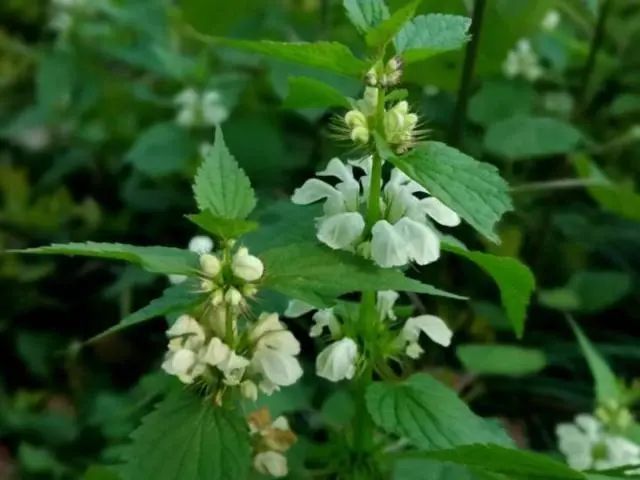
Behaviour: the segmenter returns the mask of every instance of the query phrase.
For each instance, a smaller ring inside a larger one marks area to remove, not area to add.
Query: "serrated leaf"
[[[191,274],[198,269],[198,256],[193,252],[176,248],[159,246],[137,246],[114,243],[87,242],[82,243],[54,244],[47,246],[15,251],[18,253],[56,255],[74,255],[126,261],[139,266],[152,273],[173,274]]]
[[[366,34],[365,41],[371,47],[378,47],[386,44],[395,36],[405,23],[409,21],[414,16],[416,8],[423,0],[415,0],[400,8],[388,18],[371,28]]]
[[[494,154],[512,161],[516,161],[548,156],[570,153],[578,147],[583,138],[581,132],[567,122],[555,118],[523,116],[515,116],[492,124],[486,131],[484,141],[485,148]]]
[[[615,374],[605,360],[582,331],[575,321],[569,319],[570,324],[577,338],[584,356],[587,361],[595,383],[595,388],[597,403],[602,404],[613,400],[617,401],[621,400],[622,395]]]
[[[300,243],[274,248],[265,252],[260,256],[265,266],[264,287],[306,302],[318,307],[330,306],[337,297],[352,292],[387,290],[410,291],[459,299],[463,298],[407,277],[400,271],[393,269],[383,269],[376,266],[371,262],[347,252],[333,250],[315,243]]]
[[[606,271],[579,271],[574,273],[565,286],[552,289],[542,290],[539,294],[540,302],[547,307],[567,312],[597,313],[614,305],[630,293],[632,286],[632,279],[630,275],[624,272]]]
[[[164,290],[163,295],[153,300],[146,306],[128,315],[124,318],[116,325],[93,337],[86,342],[94,342],[107,336],[156,318],[167,315],[187,313],[196,306],[201,303],[206,299],[206,294],[198,293],[198,286],[186,281],[180,284],[171,286]]]
[[[640,193],[635,191],[632,184],[622,185],[612,182],[598,167],[589,157],[583,154],[577,154],[571,157],[578,174],[581,178],[592,180],[601,184],[597,185],[587,185],[587,191],[596,202],[604,209],[633,220],[640,221]]]
[[[546,364],[546,357],[543,351],[535,349],[525,348],[517,346],[493,344],[488,345],[480,344],[465,344],[457,347],[456,354],[467,371],[477,374],[494,375],[502,375],[516,377],[524,376],[536,373],[545,368]]]
[[[257,222],[249,220],[231,219],[219,217],[212,214],[208,209],[197,214],[185,215],[189,220],[207,232],[217,237],[224,239],[235,239],[240,237],[245,234],[255,230],[260,226]]]
[[[166,480],[226,480],[247,478],[251,461],[251,450],[248,430],[246,422],[239,412],[225,409],[205,400],[186,390],[180,390],[170,395],[157,406],[155,410],[144,418],[141,425],[132,435],[132,443],[128,448],[126,463],[121,469],[122,480],[139,480],[143,479]]]
[[[343,4],[346,11],[347,16],[360,33],[366,32],[377,25],[382,21],[389,17],[389,12],[388,8],[383,0],[343,0]]]
[[[499,288],[501,300],[512,326],[518,337],[522,337],[526,319],[526,312],[532,294],[535,288],[535,277],[528,267],[515,258],[498,256],[482,252],[470,251],[448,243],[443,243],[441,248],[466,258],[476,264],[493,278]]]
[[[256,205],[256,198],[248,178],[226,147],[221,129],[217,128],[213,147],[206,151],[204,161],[196,173],[193,188],[195,198],[199,209],[203,211],[207,210],[214,216],[230,219],[245,219]]]
[[[431,460],[421,459],[404,459],[395,463],[392,480],[498,480],[506,480],[505,477],[489,473],[473,471],[465,467],[457,465],[443,463]]]
[[[468,113],[470,119],[474,122],[484,126],[516,116],[529,114],[533,109],[535,97],[533,88],[530,84],[523,81],[502,80],[486,81],[477,93],[470,99]]]
[[[172,122],[166,122],[153,125],[141,133],[135,143],[125,155],[125,161],[133,165],[135,169],[149,176],[160,176],[182,171],[187,164],[196,154],[196,148],[188,133]]]
[[[479,469],[488,473],[503,474],[511,480],[586,480],[585,474],[573,470],[567,466],[547,456],[529,451],[519,450],[496,445],[465,445],[453,449],[428,451],[411,454],[412,458],[425,458]]]
[[[402,156],[384,156],[411,178],[427,189],[430,193],[452,209],[483,235],[494,242],[499,242],[499,238],[494,232],[494,227],[505,212],[512,210],[512,204],[508,192],[508,185],[500,176],[496,167],[486,163],[480,162],[461,152],[440,142],[426,142],[419,145],[410,152]]]
[[[265,40],[261,41],[238,40],[225,38],[215,38],[214,40],[219,44],[268,56],[279,59],[326,70],[349,77],[359,77],[363,75],[367,65],[364,61],[359,59],[344,45],[337,42],[317,42],[313,43],[303,42],[281,42]]]
[[[417,16],[410,22],[405,25],[395,37],[394,41],[396,50],[403,58],[406,64],[429,58],[440,53],[460,48],[470,39],[467,33],[471,23],[471,19],[461,16],[445,14],[430,14]]]
[[[486,420],[475,415],[456,393],[429,375],[420,373],[413,375],[401,383],[374,382],[367,388],[366,397],[367,408],[375,423],[384,430],[410,440],[413,445],[422,449],[444,448],[473,443],[497,443],[504,442],[504,436],[495,434],[488,426]]]
[[[316,108],[339,107],[349,108],[350,104],[343,94],[333,87],[321,81],[306,77],[290,77],[288,81],[289,89],[288,94],[284,101],[283,106],[287,108]]]

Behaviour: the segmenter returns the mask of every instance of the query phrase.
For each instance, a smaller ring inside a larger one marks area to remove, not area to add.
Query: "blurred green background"
[[[485,244],[466,226],[460,236],[469,246],[519,258],[531,268],[538,280],[522,342],[510,332],[495,285],[477,268],[446,255],[435,265],[413,272],[439,286],[474,298],[469,304],[421,299],[456,328],[455,347],[426,357],[425,369],[439,364],[440,375],[454,385],[480,414],[502,418],[519,444],[547,451],[555,450],[554,425],[593,407],[592,381],[565,317],[572,314],[623,379],[638,377],[640,320],[640,194],[637,187],[640,175],[640,9],[639,0],[487,0],[463,130],[453,129],[465,51],[445,54],[411,66],[405,73],[405,85],[432,138],[452,141],[465,152],[497,166],[512,186],[516,210],[500,224],[501,246]],[[220,36],[295,41],[340,40],[360,54],[365,50],[337,0],[52,0],[2,0],[0,10],[0,251],[58,242],[94,240],[185,247],[197,232],[182,216],[194,210],[190,185],[203,145],[213,140],[213,125],[221,123],[227,144],[258,190],[262,220],[267,224],[294,213],[287,201],[293,189],[336,154],[347,158],[351,151],[328,136],[332,111],[297,109],[287,99],[289,78],[299,76],[321,79],[352,98],[360,95],[360,82],[199,42],[196,32]],[[0,479],[81,478],[89,465],[117,459],[118,450],[166,383],[158,367],[165,343],[162,320],[83,347],[82,343],[158,295],[169,281],[128,267],[88,258],[30,258],[0,254]],[[308,382],[270,401],[275,410],[291,412],[313,437],[311,407],[330,413],[321,386]],[[474,2],[424,0],[419,11],[468,14]],[[308,329],[303,320],[292,328],[302,338]],[[388,1],[393,10],[404,2]]]

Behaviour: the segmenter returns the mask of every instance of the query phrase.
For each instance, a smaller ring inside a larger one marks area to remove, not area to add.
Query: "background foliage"
[[[640,141],[640,67],[635,47],[640,40],[640,2],[607,0],[603,4],[573,0],[488,0],[463,129],[455,112],[465,51],[415,59],[406,69],[406,88],[414,105],[420,105],[431,140],[446,140],[479,159],[496,165],[511,185],[516,209],[498,227],[501,245],[490,244],[465,227],[463,239],[472,249],[518,258],[531,267],[537,283],[521,342],[511,332],[510,319],[521,323],[526,300],[501,306],[500,296],[520,273],[508,265],[494,265],[480,254],[463,263],[454,245],[438,266],[412,271],[414,278],[475,299],[472,303],[437,299],[438,312],[456,328],[456,348],[427,359],[423,368],[456,388],[478,413],[504,421],[517,444],[545,451],[555,450],[554,425],[594,406],[592,380],[566,317],[570,313],[622,378],[637,376],[640,249]],[[358,52],[364,52],[338,1],[306,0],[213,2],[202,0],[129,0],[80,3],[71,13],[72,23],[62,32],[51,27],[61,3],[6,0],[0,6],[0,249],[17,249],[55,242],[111,240],[142,245],[159,244],[183,247],[199,228],[177,220],[193,210],[190,188],[202,143],[214,141],[211,126],[184,128],[176,123],[175,95],[186,88],[217,90],[228,116],[223,123],[225,141],[259,193],[261,222],[274,226],[297,215],[287,199],[293,188],[334,155],[350,155],[328,136],[330,116],[320,106],[333,102],[338,113],[342,98],[327,90],[323,101],[313,105],[307,77],[328,83],[343,95],[358,96],[361,82],[339,74],[352,67],[348,58],[334,67],[335,74],[199,42],[198,32],[226,38],[293,40],[339,40]],[[117,459],[130,433],[166,386],[166,377],[155,373],[165,344],[162,320],[153,329],[110,335],[84,346],[83,342],[159,295],[168,282],[130,267],[108,265],[96,259],[37,257],[0,256],[0,348],[4,355],[0,381],[0,478],[80,478],[90,465]],[[341,425],[349,411],[337,392],[324,400],[329,386],[309,381],[269,400],[273,415],[287,411],[309,442],[326,443],[314,426],[324,422]],[[521,38],[529,38],[545,68],[537,82],[505,78],[502,65],[508,53]],[[472,2],[423,0],[417,11],[466,14]],[[540,23],[551,7],[563,18],[557,29],[547,32]],[[254,238],[256,249],[296,239]],[[434,297],[413,297],[418,308],[435,309]],[[608,10],[600,39],[596,25],[600,7]],[[108,474],[95,467],[85,474],[87,479],[103,479]],[[377,421],[403,429],[403,423],[381,414]],[[306,338],[307,324],[292,325],[299,338]],[[426,388],[432,378],[424,375],[415,389]],[[435,372],[428,366],[435,360],[448,366]],[[488,280],[481,269],[492,271],[498,285]],[[322,420],[310,414],[311,407],[320,408]],[[405,2],[388,1],[393,12]],[[281,298],[265,299],[282,307]]]

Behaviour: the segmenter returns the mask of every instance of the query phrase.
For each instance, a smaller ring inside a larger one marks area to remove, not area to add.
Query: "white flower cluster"
[[[230,113],[223,101],[221,94],[215,90],[208,90],[199,92],[193,88],[188,88],[177,94],[174,99],[174,103],[178,108],[178,112],[176,118],[176,123],[181,126],[187,128],[205,126],[215,126],[220,124],[228,118]]]
[[[520,39],[516,45],[508,54],[503,64],[503,73],[509,78],[522,77],[531,82],[538,80],[543,74],[543,70],[538,56],[533,49],[528,39]]]
[[[248,421],[250,433],[254,444],[254,453],[253,464],[255,469],[260,473],[278,478],[287,476],[288,472],[287,459],[285,455],[286,451],[296,442],[296,435],[292,432],[287,420],[284,416],[280,416],[272,421],[268,410],[264,408],[250,414]]]
[[[612,469],[624,466],[640,464],[640,446],[621,435],[610,433],[602,422],[594,416],[586,414],[576,415],[573,423],[565,423],[557,426],[556,431],[559,442],[559,450],[565,455],[568,465],[577,470],[587,470],[591,469],[600,470]]]
[[[296,357],[300,352],[300,344],[275,313],[262,313],[257,320],[242,326],[247,330],[238,335],[238,318],[246,309],[246,299],[256,294],[258,288],[254,283],[263,276],[264,267],[260,259],[250,254],[246,248],[241,247],[227,260],[220,260],[214,253],[201,253],[200,258],[200,289],[208,294],[207,305],[200,320],[188,315],[181,315],[166,333],[169,338],[168,350],[162,367],[168,373],[176,376],[184,383],[190,384],[201,377],[207,383],[215,382],[230,386],[239,386],[244,397],[256,400],[259,389],[267,394],[294,383],[302,376],[302,369]],[[228,338],[237,339],[230,344]]]
[[[293,203],[307,205],[324,199],[324,215],[317,219],[317,238],[328,247],[356,252],[371,258],[381,267],[405,266],[412,261],[424,265],[437,260],[440,254],[440,238],[430,220],[445,226],[457,226],[461,219],[456,213],[434,197],[428,196],[429,192],[398,169],[393,169],[389,180],[382,190],[381,206],[382,218],[372,226],[370,238],[365,231],[365,220],[362,212],[367,208],[371,177],[372,159],[370,158],[344,163],[338,158],[332,159],[325,170],[318,172],[317,176],[338,178],[339,182],[335,186],[315,178],[308,180],[294,192],[292,199]],[[354,167],[364,173],[358,182],[354,175]]]
[[[335,307],[315,311],[312,318],[314,324],[310,330],[310,337],[321,337],[327,329],[331,343],[320,352],[316,359],[316,371],[317,375],[333,382],[352,379],[357,372],[358,368],[359,351],[357,341],[345,334],[345,324],[352,320],[338,313]],[[433,341],[443,346],[449,346],[451,342],[452,332],[443,320],[433,315],[422,315],[408,318],[402,327],[393,334],[392,347],[391,351],[395,353],[404,352],[409,358],[418,359],[424,351],[419,344],[419,337],[422,332]],[[388,331],[397,320],[394,310],[395,304],[400,295],[394,291],[379,291],[377,295],[377,309],[380,324],[386,324],[382,330]],[[316,309],[312,306],[299,301],[295,300],[289,303],[285,316],[293,318],[299,317]]]
[[[417,129],[419,119],[415,113],[410,112],[408,102],[401,100],[390,108],[384,111],[383,124],[386,142],[398,153],[402,153],[416,143],[422,132]],[[348,137],[355,143],[365,145],[369,143],[374,125],[374,118],[376,113],[378,100],[378,89],[373,87],[366,87],[363,99],[354,102],[354,108],[346,113],[343,118]]]

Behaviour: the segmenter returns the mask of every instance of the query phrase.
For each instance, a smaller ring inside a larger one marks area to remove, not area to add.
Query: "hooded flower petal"
[[[427,215],[428,215],[441,225],[452,227],[460,224],[461,220],[457,213],[445,205],[441,201],[434,197],[430,197],[420,201],[420,205],[424,210]]]
[[[407,319],[402,331],[402,335],[405,340],[409,342],[416,342],[421,332],[426,334],[431,340],[443,346],[449,346],[451,342],[452,332],[443,320],[436,316],[430,315],[421,315]]]
[[[248,282],[256,281],[261,278],[264,272],[264,266],[261,260],[257,256],[250,255],[247,248],[242,247],[237,250],[232,259],[232,270],[234,275],[239,278]]]
[[[322,309],[317,311],[312,317],[314,324],[310,330],[310,337],[316,337],[321,336],[325,327],[328,329],[333,337],[340,335],[341,331],[340,323],[334,313],[332,308],[327,309]]]
[[[308,304],[299,300],[290,300],[284,313],[284,316],[291,318],[297,318],[316,309],[313,305]]]
[[[371,253],[372,258],[379,266],[384,267],[404,266],[409,262],[409,254],[405,240],[395,228],[390,223],[385,220],[381,220],[376,223],[372,230]]]
[[[178,346],[191,349],[197,348],[203,344],[205,339],[205,333],[201,325],[196,320],[196,319],[188,315],[181,315],[172,326],[168,329],[166,333],[169,338],[177,340],[176,342],[170,342],[170,346]]]
[[[202,360],[212,366],[216,366],[228,359],[231,353],[231,349],[217,337],[211,339]]]
[[[356,369],[356,362],[358,354],[358,345],[350,338],[346,337],[329,345],[319,354],[316,360],[316,371],[319,376],[331,381],[336,382],[345,379],[351,379],[355,375]]]
[[[288,474],[287,461],[286,457],[281,453],[273,451],[267,451],[256,454],[253,463],[255,470],[264,475],[269,475],[277,478],[284,477]]]
[[[256,351],[251,362],[253,368],[264,376],[267,381],[277,386],[289,386],[296,382],[302,375],[303,371],[297,359],[293,356],[279,351],[266,348],[261,348]]]
[[[294,204],[298,204],[305,205],[309,204],[338,195],[342,195],[334,187],[327,183],[317,179],[313,178],[308,180],[300,187],[295,190],[291,199]]]
[[[322,242],[333,249],[344,249],[352,246],[355,241],[360,237],[365,227],[365,222],[360,213],[354,212],[347,212],[323,218],[318,224],[317,238]]]
[[[377,311],[382,321],[388,318],[395,321],[396,317],[394,311],[394,307],[395,303],[399,297],[398,293],[394,291],[389,290],[387,291],[379,291],[377,294]]]
[[[436,261],[440,255],[440,238],[428,226],[410,219],[409,217],[404,217],[393,226],[394,230],[403,238],[403,242],[410,258],[420,265],[425,265]]]

